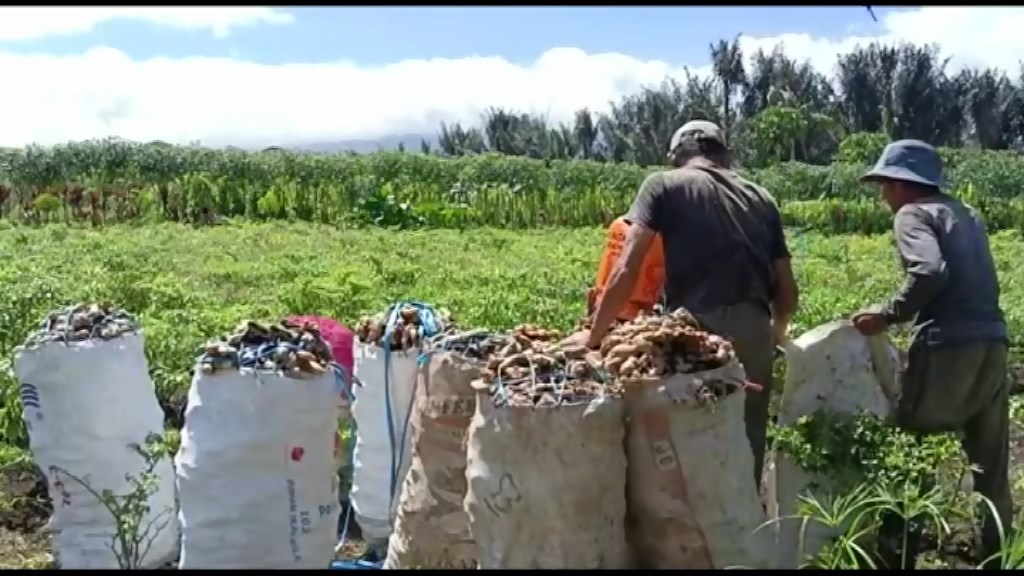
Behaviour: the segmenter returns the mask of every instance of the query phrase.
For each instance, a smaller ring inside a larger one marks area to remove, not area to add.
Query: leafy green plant
[[[790,521],[800,521],[798,552],[802,560],[799,569],[863,569],[898,568],[905,565],[917,552],[909,547],[911,543],[910,526],[927,524],[940,539],[951,533],[947,518],[950,513],[964,514],[961,509],[950,508],[949,503],[956,501],[946,488],[935,487],[929,490],[922,490],[915,484],[863,483],[855,486],[848,492],[818,496],[810,493],[802,494],[795,515],[771,520],[768,524]],[[803,545],[808,527],[813,524],[825,526],[838,534],[814,554],[809,554]],[[878,537],[887,515],[903,520],[904,530],[895,542],[879,542]],[[881,547],[887,545],[895,547],[898,566],[886,566],[886,556]]]
[[[151,516],[150,498],[159,490],[159,478],[155,470],[158,464],[169,455],[169,448],[160,435],[152,434],[146,440],[144,445],[133,444],[128,446],[145,461],[144,470],[137,474],[126,473],[125,479],[129,490],[123,494],[116,494],[110,489],[95,490],[87,481],[60,467],[51,466],[50,473],[59,479],[52,484],[60,490],[61,504],[69,504],[69,497],[60,478],[65,476],[80,486],[109,512],[115,521],[115,528],[110,547],[120,569],[139,569],[143,567],[153,542],[174,519],[175,510],[161,510]]]
[[[486,226],[513,228],[603,225],[626,210],[645,176],[662,168],[579,160],[548,160],[487,154],[454,158],[392,152],[357,155],[313,155],[280,150],[257,152],[136,144],[114,139],[0,151],[0,216],[35,221],[44,213],[53,216],[62,203],[67,218],[90,219],[97,224],[162,218],[201,225],[238,217],[407,228]],[[890,215],[876,202],[870,202],[874,188],[857,180],[887,141],[881,134],[853,134],[842,140],[834,163],[826,167],[788,161],[811,140],[836,140],[842,135],[832,119],[803,107],[780,106],[767,107],[749,126],[755,168],[741,169],[742,174],[765,186],[781,203],[785,219],[795,225],[827,233],[878,233],[890,229]],[[957,188],[968,189],[991,228],[1016,229],[1024,222],[1024,202],[1013,192],[1024,187],[1024,160],[1006,151],[943,150],[951,180]]]
[[[813,474],[825,474],[836,483],[837,489],[841,494],[862,482],[884,485],[920,485],[932,482],[941,467],[959,456],[959,443],[953,435],[938,435],[918,436],[895,428],[877,416],[867,413],[851,417],[847,417],[822,410],[801,418],[792,426],[773,426],[769,432],[775,450],[790,457],[801,468]]]

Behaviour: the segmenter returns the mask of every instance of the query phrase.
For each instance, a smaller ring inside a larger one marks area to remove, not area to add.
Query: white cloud
[[[624,54],[588,54],[574,48],[553,48],[526,67],[493,56],[407,61],[369,69],[346,63],[264,65],[227,58],[154,59],[136,62],[115,49],[98,48],[70,57],[0,53],[0,77],[5,78],[4,106],[0,108],[0,145],[19,145],[29,142],[50,143],[112,135],[143,141],[158,139],[174,142],[200,140],[208,144],[259,145],[375,137],[406,132],[434,133],[440,120],[475,123],[489,105],[546,113],[551,120],[567,120],[581,107],[603,110],[608,101],[669,76],[683,77],[685,64],[701,66],[707,62],[642,61]],[[787,53],[831,73],[836,55],[873,40],[939,43],[956,64],[991,65],[1015,71],[1024,51],[1024,8],[926,8],[888,15],[881,23],[861,28],[878,34],[830,40],[799,32],[771,38],[741,38],[746,53],[760,47],[770,49],[781,41]],[[217,27],[245,21],[240,16],[201,17],[197,8],[190,17],[185,11],[171,20],[180,26]],[[252,14],[249,22],[270,17]]]
[[[18,41],[33,40],[51,36],[79,34],[91,31],[98,24],[115,20],[129,20],[186,30],[210,30],[218,39],[227,36],[233,28],[264,24],[286,24],[293,21],[292,15],[264,7],[84,7],[0,7],[0,41]]]
[[[748,53],[759,48],[770,50],[775,44],[783,43],[788,54],[808,60],[819,69],[831,73],[835,65],[837,55],[850,52],[856,45],[879,41],[884,43],[909,42],[919,45],[937,43],[945,55],[952,57],[951,67],[972,66],[992,66],[1016,73],[1024,56],[1024,36],[1018,32],[1024,24],[1024,7],[951,7],[927,7],[888,14],[874,27],[877,33],[849,36],[837,41],[814,37],[805,33],[792,33],[770,38],[741,38],[741,47]],[[871,25],[856,27],[861,31],[871,31]]]

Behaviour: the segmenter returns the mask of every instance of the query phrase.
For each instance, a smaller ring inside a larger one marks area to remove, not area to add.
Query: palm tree
[[[723,128],[726,132],[727,137],[734,121],[732,108],[733,98],[737,89],[745,84],[747,79],[743,63],[743,55],[738,43],[739,34],[730,43],[725,40],[719,40],[717,44],[709,44],[714,73],[720,83],[721,89]]]

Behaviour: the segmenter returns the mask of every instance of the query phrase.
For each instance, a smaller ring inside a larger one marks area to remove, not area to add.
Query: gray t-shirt
[[[901,288],[883,310],[891,323],[903,323],[913,320],[915,326],[932,328],[934,333],[925,337],[934,344],[951,344],[978,341],[1006,340],[1007,333],[1003,314],[999,306],[1000,289],[984,223],[975,211],[955,198],[945,194],[935,194],[917,202],[901,206],[894,218],[894,231],[901,262],[907,275]]]
[[[664,245],[666,273],[665,293],[668,309],[683,307],[695,313],[706,312],[722,307],[743,303],[755,303],[768,308],[775,295],[776,278],[773,265],[777,259],[790,258],[777,205],[768,192],[728,169],[718,167],[699,158],[685,167],[650,175],[642,184],[628,214],[628,219],[660,234]]]

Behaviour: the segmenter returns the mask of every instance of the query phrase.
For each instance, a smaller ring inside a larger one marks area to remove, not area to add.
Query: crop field
[[[609,222],[627,208],[644,176],[657,169],[628,164],[577,160],[545,160],[489,154],[451,158],[421,154],[386,152],[364,155],[313,154],[284,151],[250,152],[135,144],[121,141],[94,141],[46,148],[0,149],[0,216],[31,222],[87,220],[95,226],[128,221],[170,221],[207,223],[219,218],[241,217],[258,220],[282,219],[348,225],[372,225],[407,228],[433,227],[456,228],[487,226],[518,229],[558,226],[597,226]],[[826,167],[789,161],[740,171],[766,187],[778,200],[787,226],[829,234],[888,232],[891,218],[877,200],[877,190],[857,181],[885,144],[884,136],[853,135],[843,142],[834,162]],[[1024,185],[1024,161],[1016,152],[942,149],[955,192],[981,210],[992,229],[1020,229],[1024,219],[1024,202],[1015,195]]]
[[[665,161],[665,146],[676,127],[699,116],[724,127],[738,172],[765,187],[777,199],[788,234],[802,296],[792,335],[850,314],[891,294],[902,279],[891,233],[892,215],[860,177],[893,139],[920,138],[939,147],[951,193],[979,209],[990,231],[1011,339],[1011,480],[1018,509],[1024,501],[1024,298],[1024,85],[995,68],[953,70],[936,46],[869,44],[837,57],[832,75],[787,57],[783,47],[744,53],[737,37],[708,45],[713,75],[671,79],[624,96],[601,111],[581,109],[564,123],[516,110],[489,107],[478,123],[443,124],[433,137],[425,134],[417,152],[303,153],[272,146],[259,152],[112,139],[0,149],[0,374],[0,568],[41,568],[54,565],[46,523],[54,508],[29,451],[20,395],[11,364],[14,350],[50,311],[72,303],[108,301],[138,316],[144,332],[149,368],[165,418],[165,448],[176,448],[192,369],[202,344],[232,329],[243,319],[272,320],[295,314],[329,315],[349,325],[399,299],[418,299],[452,311],[459,328],[508,329],[524,323],[570,332],[582,317],[604,239],[603,227],[627,209],[643,179]],[[979,568],[972,526],[977,517],[964,458],[951,434],[917,438],[873,417],[833,420],[821,411],[789,427],[770,427],[771,450],[837,487],[830,502],[809,497],[797,516],[834,527],[853,516],[858,520],[808,562],[811,568],[874,568],[879,557],[866,558],[856,533],[877,533],[883,508],[924,522],[916,565],[921,568]],[[1003,542],[1003,568],[1024,568],[1024,530]],[[777,407],[785,376],[785,359],[778,359],[772,406]],[[356,556],[364,548],[357,537],[341,555]],[[895,341],[905,345],[907,333],[896,330]]]
[[[10,226],[0,232],[0,281],[9,288],[0,295],[0,355],[7,363],[13,349],[50,309],[70,302],[109,299],[138,314],[145,330],[147,355],[169,428],[180,426],[179,414],[197,347],[209,338],[226,332],[242,318],[273,318],[296,313],[323,313],[352,324],[362,314],[376,312],[396,298],[415,298],[450,308],[462,327],[508,328],[526,322],[571,331],[584,310],[584,294],[592,279],[604,232],[598,228],[508,231],[489,228],[399,232],[376,229],[349,229],[306,223],[231,221],[219,226],[197,228],[182,224],[122,225],[93,230],[86,226]],[[801,234],[790,237],[803,297],[794,333],[843,316],[883,297],[897,285],[899,272],[890,237]],[[7,472],[0,502],[0,566],[46,563],[40,530],[49,508],[33,499],[40,492],[27,468],[26,439],[16,386],[6,365],[0,380],[0,456]],[[1017,347],[1024,343],[1024,273],[1018,265],[1024,255],[1024,242],[1016,231],[997,232],[992,241],[1003,285],[1003,303]]]

